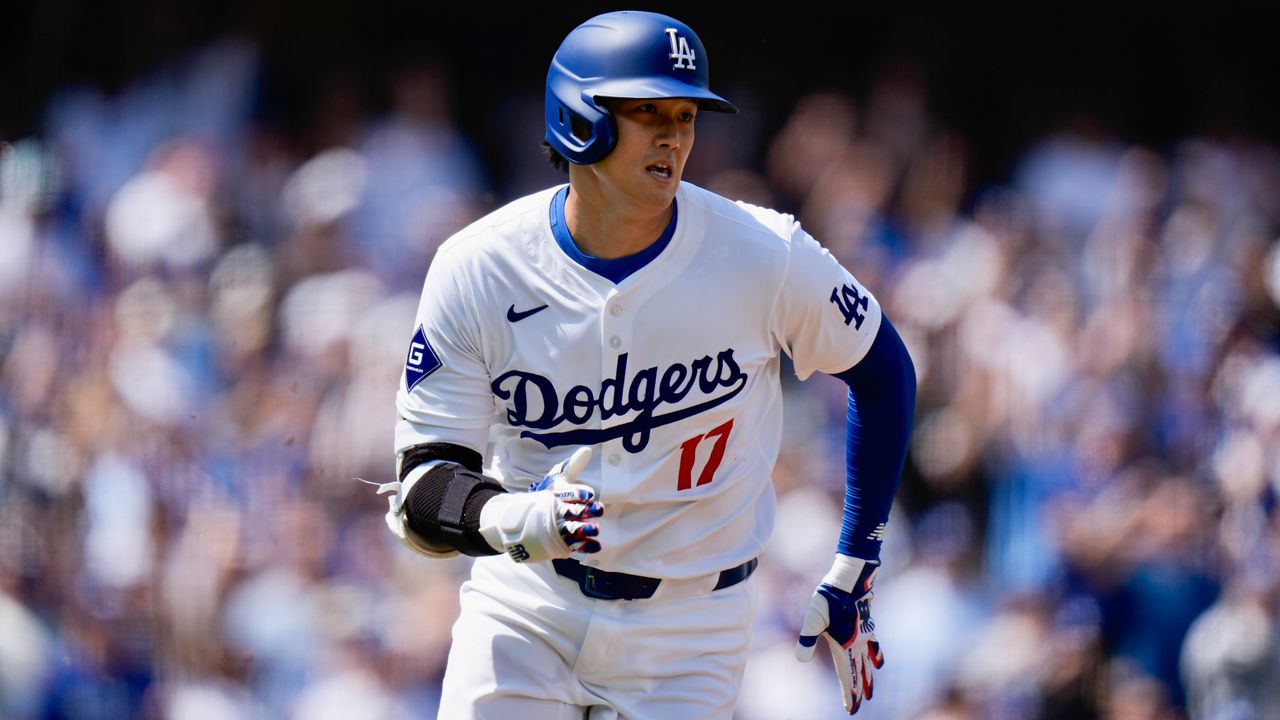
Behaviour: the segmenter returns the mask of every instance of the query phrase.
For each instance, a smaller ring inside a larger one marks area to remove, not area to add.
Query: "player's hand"
[[[501,495],[491,498],[480,511],[480,532],[491,546],[507,553],[515,562],[538,562],[567,557],[574,552],[593,553],[602,549],[598,541],[599,525],[592,520],[603,516],[603,504],[595,500],[595,491],[588,486],[576,483],[576,479],[589,462],[592,452],[589,447],[582,447],[549,471],[542,481],[531,485],[530,492]]]
[[[540,482],[531,484],[529,489],[531,493],[550,491],[558,501],[557,520],[559,531],[569,549],[574,552],[591,553],[599,552],[601,545],[595,538],[599,533],[599,525],[589,520],[603,516],[603,505],[595,500],[595,493],[592,488],[574,482],[589,461],[592,454],[591,447],[582,447],[569,457],[551,469]]]
[[[838,554],[834,565],[815,592],[805,615],[796,650],[797,658],[806,662],[812,659],[819,635],[827,641],[841,685],[845,710],[851,715],[857,712],[863,700],[871,700],[874,688],[873,669],[883,667],[884,657],[874,633],[874,624],[870,612],[870,603],[873,597],[872,588],[879,566],[860,559]]]

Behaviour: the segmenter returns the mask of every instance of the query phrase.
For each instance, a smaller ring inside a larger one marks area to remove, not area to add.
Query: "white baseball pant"
[[[440,720],[623,720],[706,718],[730,720],[746,663],[757,599],[756,577],[712,592],[718,574],[690,580],[664,581],[653,598],[641,600],[597,600],[584,596],[575,582],[556,574],[550,563],[516,564],[504,555],[476,559],[471,578],[460,589],[461,613],[454,626],[439,715]]]

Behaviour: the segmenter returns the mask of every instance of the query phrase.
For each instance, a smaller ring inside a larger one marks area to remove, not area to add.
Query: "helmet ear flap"
[[[548,83],[546,98],[546,139],[561,155],[574,164],[592,164],[604,158],[616,144],[617,133],[615,120],[607,108],[590,99],[575,98],[577,107],[571,107],[571,101],[555,93],[552,83]]]

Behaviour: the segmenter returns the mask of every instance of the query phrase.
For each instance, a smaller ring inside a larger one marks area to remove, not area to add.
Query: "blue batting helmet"
[[[697,101],[701,109],[722,112],[738,112],[732,104],[710,91],[707,57],[702,42],[688,25],[665,15],[639,11],[621,11],[600,15],[581,24],[564,39],[552,61],[547,75],[545,115],[546,141],[572,164],[592,164],[604,158],[616,144],[616,127],[609,111],[597,102],[602,98],[646,99],[651,98],[689,98]]]

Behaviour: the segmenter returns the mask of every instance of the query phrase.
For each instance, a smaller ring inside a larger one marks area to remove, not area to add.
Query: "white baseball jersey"
[[[677,220],[672,239],[656,258],[617,284],[576,263],[556,244],[548,210],[558,187],[518,200],[469,226],[441,246],[427,274],[399,396],[398,449],[436,440],[455,443],[489,455],[486,472],[519,493],[580,445],[594,446],[594,459],[578,480],[594,488],[606,509],[600,524],[601,553],[576,556],[589,566],[659,578],[689,578],[733,567],[758,555],[772,530],[775,502],[771,479],[782,430],[779,353],[788,353],[801,380],[815,371],[834,373],[853,367],[869,349],[882,319],[877,301],[789,215],[731,201],[683,181],[676,194]]]

